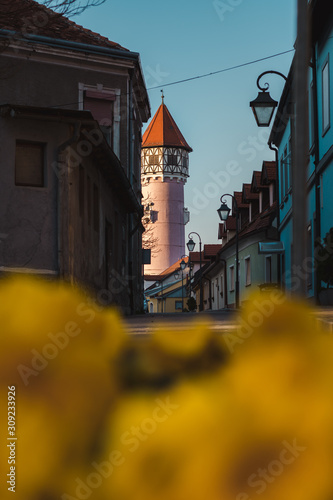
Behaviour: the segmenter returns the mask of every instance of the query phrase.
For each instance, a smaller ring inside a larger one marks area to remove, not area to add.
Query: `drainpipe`
[[[320,177],[318,172],[319,156],[319,135],[318,112],[318,104],[317,81],[317,65],[315,45],[313,43],[312,48],[312,60],[313,90],[313,110],[312,110],[314,117],[314,154],[315,176],[315,218],[316,216],[315,225],[315,241],[321,240],[321,218],[320,195]],[[320,282],[317,276],[317,270],[315,267],[314,278],[314,289],[316,302],[319,303],[319,294]]]
[[[69,168],[68,162],[64,163],[58,160],[67,147],[77,142],[80,136],[82,122],[77,120],[74,124],[74,131],[72,136],[57,147],[57,155],[58,163],[61,163],[64,168],[64,173],[60,170],[57,174],[58,180],[56,190],[57,188],[57,196],[58,204],[57,209],[58,239],[58,276],[64,278],[64,232],[66,229],[63,203],[67,203],[67,216],[69,222],[70,214],[69,210],[70,204]],[[69,245],[68,248],[68,253],[67,257],[69,257]],[[67,232],[69,227],[67,223]],[[68,265],[68,272],[69,270],[69,263]],[[69,239],[69,233],[68,235],[68,241]]]
[[[278,153],[278,149],[270,140],[268,144],[270,150],[274,151],[275,155],[276,173],[276,179],[275,192],[277,207],[277,226],[279,239],[280,239],[280,235],[279,231],[280,225],[280,213],[279,204],[280,206],[279,199],[279,170]],[[277,259],[277,281],[279,286],[281,286],[281,259],[280,254],[278,254]],[[291,124],[291,136],[293,133],[293,128]]]

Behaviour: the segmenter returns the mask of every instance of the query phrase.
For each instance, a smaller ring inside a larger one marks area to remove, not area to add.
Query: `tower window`
[[[168,154],[168,164],[171,165],[177,165],[178,163],[178,158],[176,154]]]
[[[159,155],[150,155],[149,158],[149,164],[152,165],[159,165]]]

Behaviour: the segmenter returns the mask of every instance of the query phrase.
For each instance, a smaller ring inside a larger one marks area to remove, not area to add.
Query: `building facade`
[[[198,272],[194,279],[194,289],[198,301],[200,293],[200,284],[202,279],[203,289],[203,304],[205,310],[217,310],[236,307],[236,203],[238,212],[238,263],[240,306],[252,292],[263,288],[278,286],[278,261],[281,248],[278,242],[276,190],[276,169],[275,162],[264,161],[261,170],[253,172],[251,183],[244,183],[241,190],[233,193],[234,200],[232,212],[224,223],[219,224],[218,237],[222,241],[222,245],[204,245],[204,255],[206,259],[202,272]]]
[[[298,274],[293,265],[293,212],[295,208],[293,204],[293,183],[298,182],[292,175],[294,158],[293,149],[295,124],[292,91],[294,80],[294,69],[292,65],[280,102],[269,140],[278,148],[279,198],[280,223],[279,228],[280,238],[284,245],[285,252],[281,259],[281,277],[286,290],[293,291],[296,278],[305,280],[306,296],[312,301],[325,303],[323,289],[327,285],[317,277],[317,242],[321,242],[333,226],[333,211],[331,199],[331,191],[333,184],[333,133],[332,129],[333,111],[332,103],[333,75],[332,57],[333,53],[333,7],[331,3],[320,0],[309,2],[312,34],[311,49],[311,59],[308,71],[308,138],[309,148],[307,165],[304,165],[306,176],[306,258]]]
[[[1,190],[0,203],[0,273],[23,272],[59,277],[82,286],[94,294],[100,303],[117,305],[126,313],[142,310],[143,296],[141,249],[142,244],[140,158],[142,124],[150,118],[150,106],[141,70],[139,54],[132,52],[109,40],[80,26],[33,1],[28,0],[29,17],[20,18],[20,2],[9,4],[7,16],[1,16],[0,37],[1,44],[0,111]]]

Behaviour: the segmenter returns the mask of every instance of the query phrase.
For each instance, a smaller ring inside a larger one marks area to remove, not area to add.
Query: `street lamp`
[[[267,74],[276,74],[282,77],[287,81],[287,79],[282,73],[272,70],[261,73],[257,79],[257,86],[261,92],[259,92],[257,98],[250,102],[250,107],[251,107],[255,117],[257,125],[260,127],[269,127],[274,111],[278,104],[278,102],[271,98],[271,97],[268,91],[270,85],[266,82],[263,88],[259,83],[261,77]]]
[[[186,263],[184,260],[184,256],[185,258],[188,256],[184,255],[180,258],[182,258],[182,261],[180,263],[180,267],[182,274],[181,272],[182,278],[182,312],[184,312],[184,304],[183,287],[183,272],[185,269],[187,264]]]
[[[277,105],[277,103],[271,99],[269,94],[265,93],[269,89],[269,84],[265,82],[265,87],[260,86],[259,82],[262,77],[267,74],[275,74],[282,77],[286,82],[286,86],[290,89],[290,85],[286,76],[277,71],[269,70],[260,74],[257,79],[257,87],[263,91],[258,93],[258,97],[254,101],[250,102],[250,106],[252,109],[258,126],[264,127],[265,126],[269,126],[274,110]],[[279,186],[278,163],[278,150],[269,140],[268,144],[269,148],[273,151],[275,155],[276,175],[275,192],[277,203],[279,203]],[[277,265],[278,283],[281,284],[281,265],[280,258],[278,258]],[[277,226],[279,229],[280,223],[280,212],[278,207],[277,209]],[[291,133],[292,141],[293,143],[294,129],[293,120],[291,117]],[[273,101],[274,107],[269,102],[269,100]],[[266,98],[267,104],[264,103]],[[262,96],[265,94],[265,97]]]
[[[199,239],[199,244],[200,264],[200,301],[199,310],[202,311],[203,309],[203,291],[202,276],[201,272],[202,262],[202,245],[201,238],[199,234],[195,232],[191,232],[188,236],[189,240],[187,243],[187,247],[190,253],[191,251],[192,253],[195,247],[195,243],[192,238],[192,235],[197,235]]]
[[[230,209],[227,205],[223,200],[224,196],[230,196],[233,201],[233,205],[236,218],[236,267],[235,272],[236,270],[235,291],[235,306],[238,310],[239,306],[239,264],[238,233],[238,226],[239,214],[238,205],[236,199],[233,195],[229,194],[222,195],[220,200],[221,202],[221,207],[217,211],[221,220],[221,221],[225,222],[229,215]]]

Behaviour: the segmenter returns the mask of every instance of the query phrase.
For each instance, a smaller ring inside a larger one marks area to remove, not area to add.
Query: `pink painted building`
[[[150,233],[155,243],[152,253],[150,265],[145,265],[145,275],[157,275],[161,273],[185,254],[185,225],[189,220],[189,212],[184,206],[184,186],[189,175],[189,154],[192,150],[185,140],[164,102],[162,96],[162,102],[143,136],[141,159],[141,172],[143,203],[152,213],[150,227]]]

